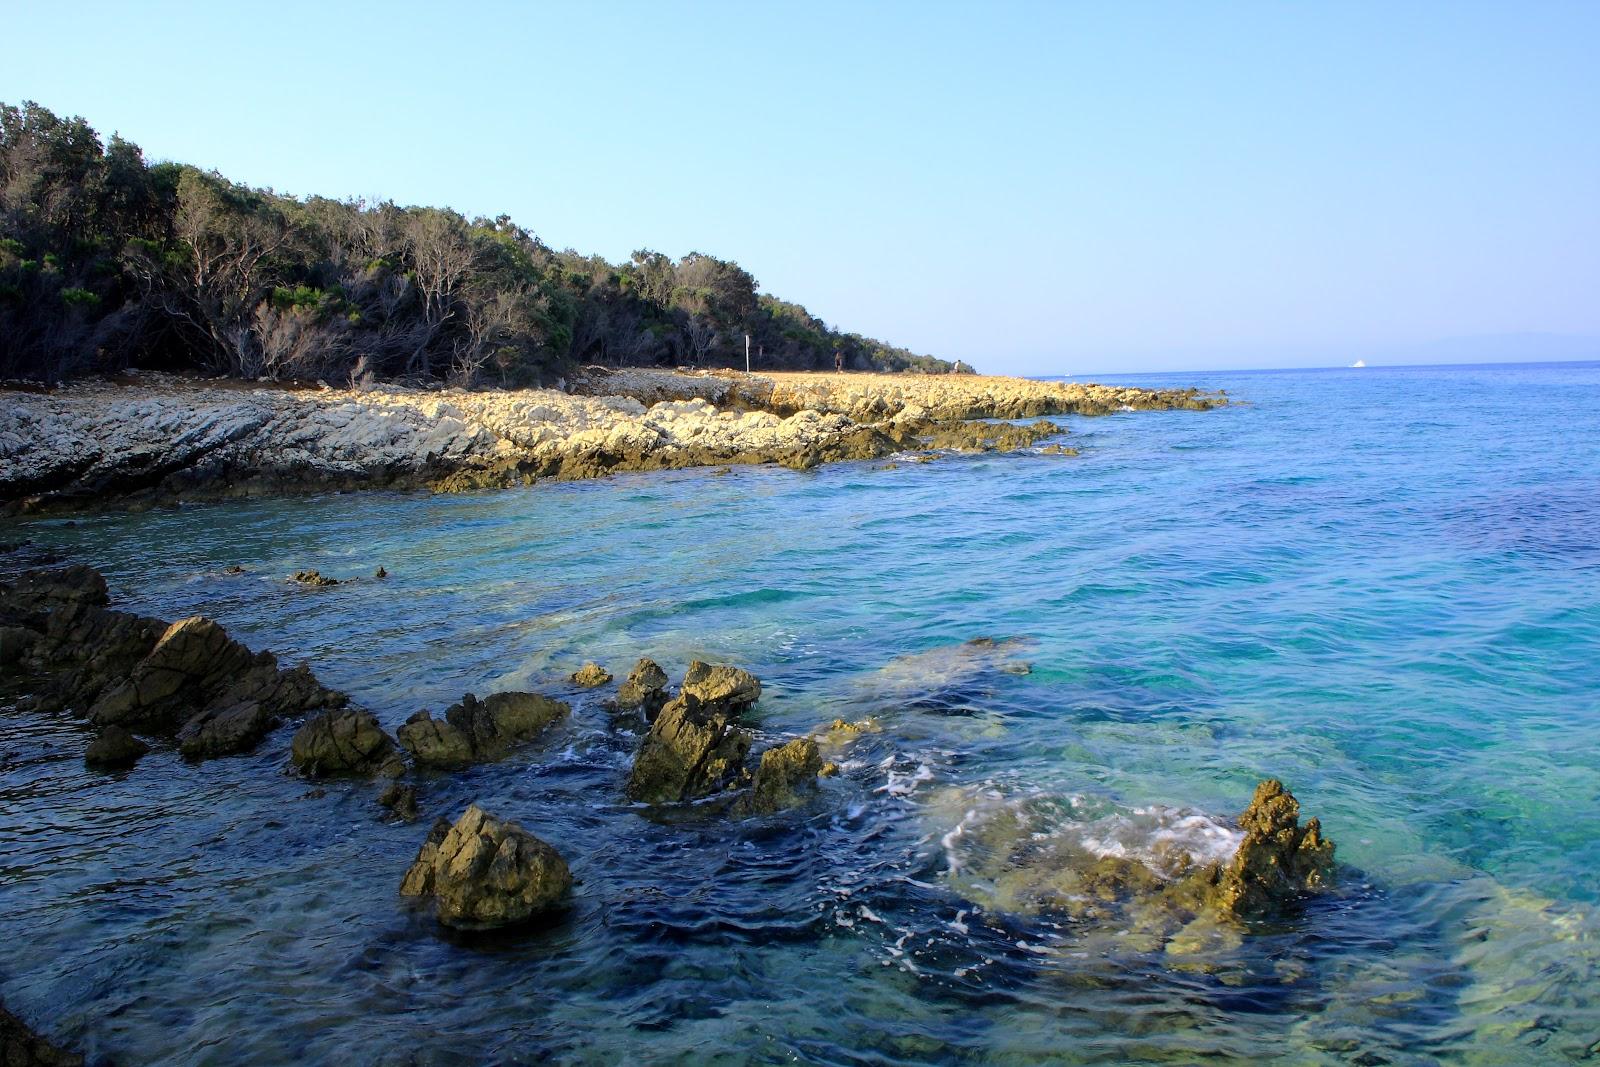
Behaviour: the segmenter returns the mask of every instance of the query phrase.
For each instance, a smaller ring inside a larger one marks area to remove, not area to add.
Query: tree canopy
[[[63,119],[33,102],[0,106],[0,376],[51,381],[132,367],[195,369],[247,378],[400,378],[525,385],[551,381],[575,364],[743,366],[745,335],[763,369],[832,369],[835,350],[856,369],[946,371],[950,364],[830,327],[800,306],[760,292],[757,280],[737,263],[694,251],[678,259],[643,248],[624,263],[552,249],[506,216],[470,219],[448,209],[275,194],[182,164],[146,162],[138,146],[115,135],[107,143],[81,118]]]

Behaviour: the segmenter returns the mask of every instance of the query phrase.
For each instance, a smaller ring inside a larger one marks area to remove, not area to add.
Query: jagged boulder
[[[428,711],[417,712],[398,732],[399,741],[420,765],[441,769],[456,768],[503,757],[516,745],[532,740],[554,723],[570,714],[570,705],[537,694],[518,692],[495,693],[480,702],[472,693],[466,694],[461,702],[447,709],[443,720],[435,720]]]
[[[640,710],[647,719],[654,718],[666,701],[668,677],[659,665],[647,658],[641,658],[635,665],[609,705],[614,710],[625,711]]]
[[[383,730],[375,716],[364,710],[343,708],[322,713],[308,720],[294,735],[291,745],[291,760],[300,772],[311,778],[324,778],[347,775],[397,777],[405,771],[393,739]]]
[[[556,849],[513,823],[496,818],[474,804],[452,826],[441,819],[436,823],[403,880],[400,891],[404,896],[433,897],[439,922],[461,929],[486,929],[516,924],[560,906],[573,883],[567,864]]]
[[[750,734],[734,724],[732,711],[724,704],[705,704],[691,694],[683,693],[665,705],[653,723],[636,756],[627,786],[629,798],[648,803],[668,803],[685,801],[712,794],[739,777],[752,740]]]
[[[117,769],[131,766],[141,757],[150,751],[149,746],[123,728],[115,725],[104,728],[87,747],[84,760],[88,766],[98,769]]]
[[[315,569],[295,572],[289,580],[299,584],[312,587],[327,587],[342,584],[339,579],[323,576]]]
[[[229,638],[221,626],[204,616],[194,616],[171,624],[146,656],[135,667],[128,678],[98,699],[88,714],[99,725],[122,725],[164,730],[180,725],[192,708],[208,703],[212,693],[256,666],[255,657],[245,647]]]
[[[760,698],[761,684],[754,674],[736,667],[721,665],[711,665],[697,660],[692,662],[680,687],[680,694],[692,696],[704,705],[721,706],[735,712],[755,703]]]
[[[1287,904],[1326,887],[1333,871],[1335,844],[1322,836],[1320,820],[1312,818],[1302,827],[1299,822],[1299,803],[1280,781],[1271,778],[1260,783],[1238,823],[1246,836],[1228,863],[1209,867],[1194,876],[1210,909],[1239,919],[1269,916]]]
[[[824,766],[818,744],[811,738],[799,738],[769,749],[762,753],[749,793],[740,806],[743,810],[755,814],[768,814],[802,803],[806,794],[816,788],[817,779]]]
[[[586,688],[595,688],[607,684],[613,680],[613,676],[597,663],[591,661],[586,663],[569,677],[574,684]]]

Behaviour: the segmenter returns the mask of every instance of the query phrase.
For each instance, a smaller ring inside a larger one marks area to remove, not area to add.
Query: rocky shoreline
[[[0,412],[0,507],[13,512],[60,511],[207,499],[376,488],[458,491],[597,477],[616,472],[731,464],[779,463],[799,470],[838,460],[880,458],[908,451],[924,459],[946,451],[1015,450],[1066,432],[1048,421],[1022,426],[981,421],[1138,410],[1207,409],[1228,403],[1225,397],[1192,390],[1152,390],[971,375],[780,374],[589,368],[560,390],[478,391],[413,389],[394,384],[352,389],[189,379],[155,374],[84,381],[50,391],[5,390]]]

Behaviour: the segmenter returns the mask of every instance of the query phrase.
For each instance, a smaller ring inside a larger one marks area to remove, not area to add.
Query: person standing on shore
[[[843,372],[843,359],[841,351],[836,349],[834,353],[835,367],[836,372]]]

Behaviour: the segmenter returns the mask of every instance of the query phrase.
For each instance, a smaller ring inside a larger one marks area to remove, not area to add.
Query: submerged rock
[[[364,710],[345,708],[323,713],[308,720],[294,735],[291,746],[291,760],[298,770],[308,777],[316,779],[347,775],[397,777],[405,771],[393,739],[382,729],[375,716]]]
[[[461,702],[447,709],[443,720],[436,720],[425,710],[413,715],[398,732],[399,741],[420,765],[441,769],[458,768],[503,757],[516,745],[532,740],[554,723],[570,714],[570,705],[537,694],[520,692],[500,692],[479,701],[472,693],[466,694]]]
[[[122,727],[113,725],[103,729],[85,750],[85,761],[88,766],[98,769],[116,769],[131,766],[141,757],[150,751],[150,747]]]
[[[666,692],[668,677],[659,665],[647,658],[641,658],[632,669],[613,700],[607,705],[614,710],[640,710],[648,720],[654,718],[666,701]]]
[[[757,814],[769,814],[801,803],[808,792],[813,791],[824,766],[817,743],[809,738],[800,738],[769,749],[762,753],[749,793],[741,806],[744,810]]]
[[[1298,805],[1277,780],[1262,781],[1235,831],[1198,813],[1156,808],[1133,813],[1101,809],[1083,798],[1055,799],[1039,797],[1000,803],[955,796],[950,810],[965,812],[955,830],[945,836],[953,884],[962,892],[996,912],[1060,912],[1079,922],[1082,936],[1114,939],[1122,951],[1165,951],[1170,955],[1186,955],[1238,943],[1250,920],[1273,917],[1329,886],[1333,868],[1333,845],[1322,838],[1317,820],[1298,825]]]
[[[4,1067],[82,1067],[84,1059],[57,1046],[35,1032],[20,1019],[0,1005],[0,1064]]]
[[[404,822],[414,821],[418,813],[418,800],[415,786],[393,781],[379,796],[378,803]]]
[[[586,688],[593,688],[605,685],[613,680],[613,676],[598,664],[590,660],[570,676],[570,680],[575,684]]]
[[[403,880],[400,891],[404,896],[433,897],[439,922],[461,929],[488,929],[516,924],[560,906],[573,883],[567,863],[554,848],[514,823],[496,818],[474,804],[452,826],[441,819],[436,823]]]

